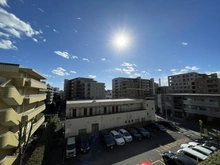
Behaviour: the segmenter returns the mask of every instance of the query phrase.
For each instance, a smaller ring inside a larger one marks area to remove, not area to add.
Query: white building
[[[102,100],[97,100],[75,101],[67,101],[66,106],[66,111],[65,134],[66,139],[71,136],[75,136],[84,133],[94,133],[106,129],[122,126],[128,125],[140,122],[149,121],[155,121],[155,105],[154,100],[132,99],[104,99]]]

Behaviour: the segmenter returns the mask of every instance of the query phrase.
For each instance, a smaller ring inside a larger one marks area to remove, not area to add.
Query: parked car
[[[155,131],[161,132],[165,133],[166,132],[166,128],[163,126],[157,123],[150,123],[148,126],[149,128]]]
[[[131,135],[132,135],[133,139],[141,141],[139,140],[143,140],[142,139],[141,133],[140,135],[135,128],[129,128],[128,130]]]
[[[133,139],[129,132],[124,129],[119,129],[119,131],[118,131],[121,136],[123,137],[126,142],[131,142]]]
[[[80,140],[81,148],[81,152],[85,153],[89,151],[90,150],[90,146],[89,139],[87,138],[81,138]]]
[[[189,142],[188,144],[192,146],[201,146],[210,150],[214,152],[218,151],[216,150],[218,149],[214,146],[213,146],[207,142],[205,143],[199,144],[201,143],[193,142]]]
[[[136,127],[136,129],[138,132],[139,133],[143,136],[142,137],[146,138],[150,138],[151,136],[150,132],[149,132],[145,129],[142,127]]]
[[[173,130],[178,130],[178,127],[175,125],[170,121],[159,121],[158,123],[166,128]]]
[[[101,131],[100,134],[100,136],[102,140],[103,141],[106,148],[108,148],[113,149],[113,148],[115,145],[115,141],[111,134],[107,131],[105,130],[106,131]]]
[[[162,155],[163,160],[166,165],[197,165],[198,163],[197,161],[193,160],[190,158],[184,155],[181,155],[175,154],[171,152],[164,152]]]
[[[194,145],[186,144],[181,144],[180,147],[183,148],[191,148],[191,149],[201,153],[208,156],[212,154],[214,152],[210,150],[205,148],[200,145],[192,146]]]
[[[110,132],[115,141],[117,145],[124,145],[125,144],[125,140],[124,139],[117,131],[113,130],[111,131]]]

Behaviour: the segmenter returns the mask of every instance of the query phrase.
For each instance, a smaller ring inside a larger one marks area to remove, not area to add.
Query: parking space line
[[[158,162],[163,164],[164,165],[165,165],[164,162],[160,161],[162,160],[157,160],[151,163],[153,164],[158,163]]]

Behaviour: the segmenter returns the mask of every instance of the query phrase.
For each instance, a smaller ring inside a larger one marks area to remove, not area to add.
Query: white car
[[[111,133],[111,134],[115,140],[116,144],[119,145],[124,145],[125,144],[125,140],[123,138],[117,131],[113,130],[109,132]]]
[[[129,132],[124,129],[119,129],[119,131],[118,131],[121,136],[123,137],[126,142],[131,142],[133,139]]]
[[[190,142],[187,144],[181,144],[180,147],[183,148],[189,148],[193,150],[201,153],[208,156],[212,154],[213,152],[213,151],[202,146],[198,143],[199,144],[197,144],[193,142],[190,143]]]
[[[206,143],[202,144],[195,142],[189,142],[188,144],[192,146],[201,146],[214,152],[216,152],[218,149],[215,147]]]

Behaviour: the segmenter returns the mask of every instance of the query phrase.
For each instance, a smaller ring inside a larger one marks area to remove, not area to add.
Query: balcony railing
[[[10,165],[14,163],[14,162],[17,158],[17,156],[8,156],[4,157],[1,161],[0,159],[0,165]]]
[[[34,108],[24,113],[22,119],[26,121],[28,121],[39,114],[40,113],[44,110],[45,110],[45,104],[43,104],[41,105],[36,108]]]
[[[17,112],[12,108],[9,108],[5,109],[1,109],[0,112],[0,123],[6,126],[13,126],[18,125],[18,121],[22,120],[21,119],[21,115],[17,114]]]
[[[211,107],[209,106],[214,107],[219,107],[219,103],[217,102],[210,102],[200,101],[188,100],[184,100],[183,103],[184,104],[199,105],[206,106],[208,106]]]
[[[42,101],[46,99],[46,94],[33,94],[29,95],[26,95],[25,98],[25,103],[28,104],[34,103],[37,102]]]
[[[45,120],[45,116],[43,114],[42,117],[35,123],[34,123],[32,128],[31,135],[40,127]]]
[[[211,111],[205,110],[200,110],[194,109],[184,108],[184,111],[187,113],[197,114],[209,116],[216,117],[220,117],[220,111],[218,112]]]
[[[14,86],[8,86],[4,87],[0,87],[0,99],[2,99],[6,104],[11,105],[21,105],[23,102],[24,95],[21,95],[18,91]]]
[[[0,135],[0,148],[9,149],[9,148],[13,148],[18,146],[18,137],[13,133],[9,131],[5,133]]]
[[[47,89],[47,88],[46,84],[36,80],[32,79],[27,79],[26,82],[25,86],[26,85],[28,87],[36,88],[43,89]]]

